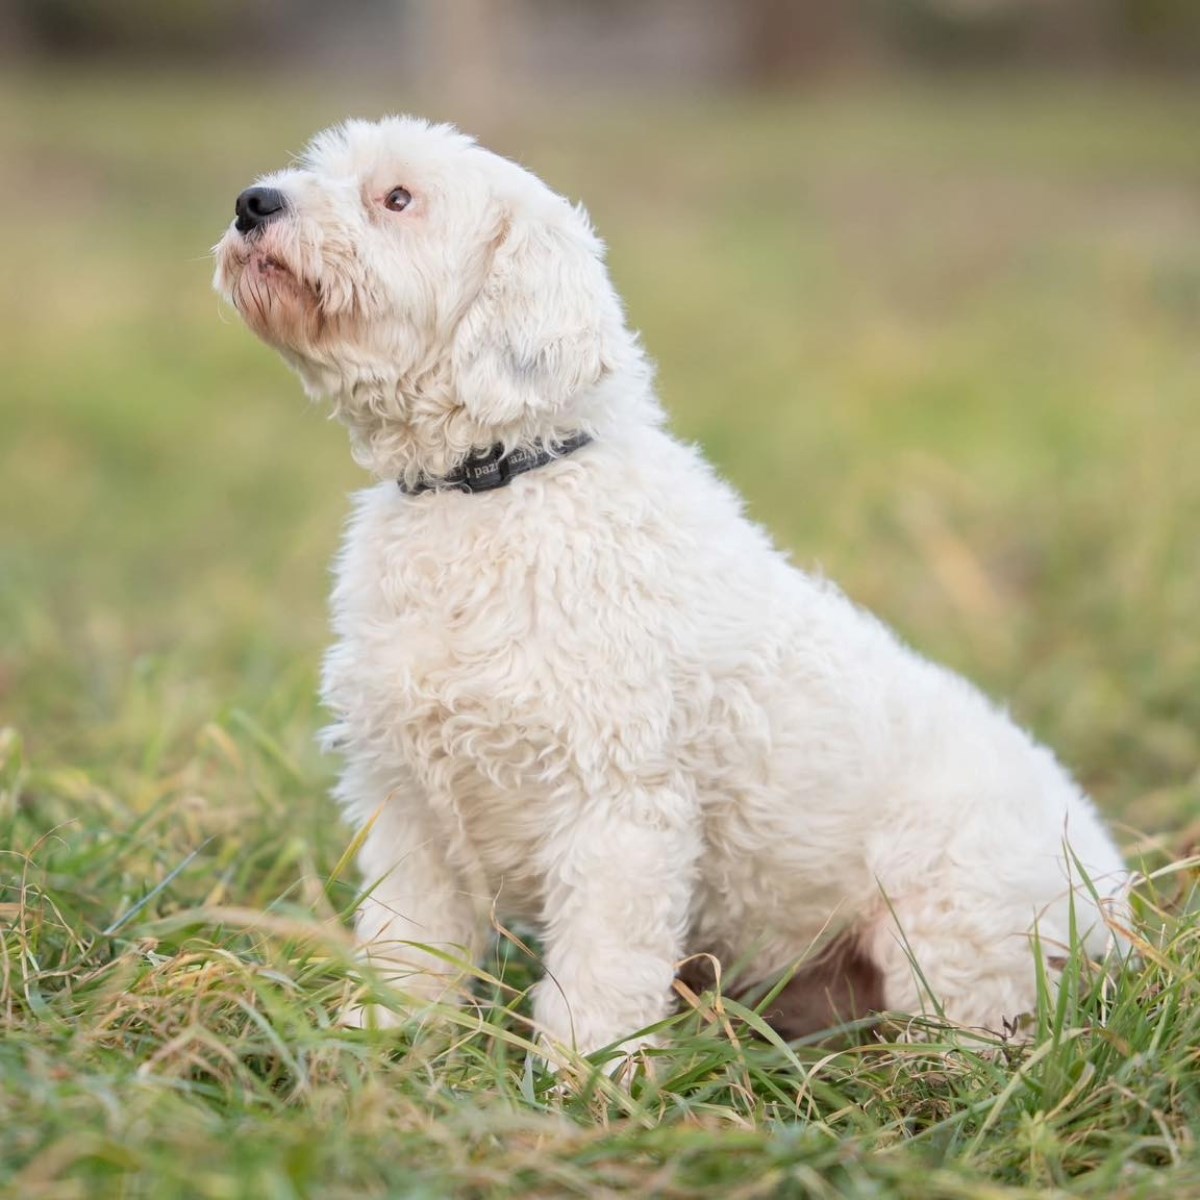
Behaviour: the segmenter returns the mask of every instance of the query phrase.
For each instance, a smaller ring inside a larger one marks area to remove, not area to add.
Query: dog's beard
[[[252,332],[277,349],[304,353],[316,348],[324,322],[315,290],[295,268],[285,250],[271,239],[261,238],[248,244],[241,238],[228,237],[218,248],[220,271],[228,298]]]
[[[263,340],[278,348],[303,351],[313,347],[320,329],[320,312],[310,288],[297,278],[279,258],[265,253],[256,253],[251,255],[238,276],[232,292],[233,303],[250,329]]]

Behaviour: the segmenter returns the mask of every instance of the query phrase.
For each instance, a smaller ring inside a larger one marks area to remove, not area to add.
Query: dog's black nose
[[[235,227],[241,233],[245,234],[279,216],[285,211],[287,206],[284,194],[277,189],[266,187],[252,187],[242,192],[236,200],[235,209],[236,216]]]

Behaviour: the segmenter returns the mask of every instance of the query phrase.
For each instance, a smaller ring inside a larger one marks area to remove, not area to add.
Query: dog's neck
[[[354,460],[381,480],[398,481],[407,488],[416,488],[424,480],[447,477],[460,469],[468,459],[501,445],[507,451],[559,445],[581,434],[600,439],[609,431],[632,424],[661,424],[662,413],[649,387],[648,371],[634,378],[610,378],[577,397],[567,409],[553,413],[527,413],[520,419],[500,426],[479,421],[455,397],[438,388],[405,386],[403,380],[357,380],[354,386],[334,392],[333,415],[348,428]]]
[[[471,494],[480,494],[504,488],[517,476],[540,469],[589,445],[593,439],[588,433],[578,432],[562,440],[549,443],[540,441],[529,447],[518,447],[509,451],[501,442],[484,451],[477,451],[467,458],[464,463],[446,475],[423,478],[414,485],[401,478],[397,481],[402,492],[408,495],[416,495],[428,492],[456,491]]]

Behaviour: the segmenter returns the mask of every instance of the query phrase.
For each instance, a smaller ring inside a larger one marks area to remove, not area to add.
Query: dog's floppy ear
[[[537,411],[552,411],[601,378],[612,366],[607,351],[614,321],[621,323],[620,311],[603,265],[603,248],[582,211],[565,206],[543,218],[507,213],[499,230],[488,273],[479,294],[462,317],[455,334],[452,356],[457,396],[474,418],[488,425],[504,426]]]

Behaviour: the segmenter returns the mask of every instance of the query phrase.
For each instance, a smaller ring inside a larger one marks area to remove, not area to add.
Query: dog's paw
[[[644,1052],[661,1046],[661,1040],[651,1035],[631,1038],[612,1049],[586,1054],[545,1037],[539,1039],[539,1055],[543,1067],[556,1081],[550,1094],[561,1097],[594,1090],[598,1076],[606,1077],[620,1088],[629,1091],[635,1080],[654,1076],[654,1059]]]

